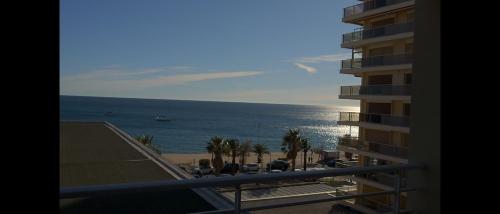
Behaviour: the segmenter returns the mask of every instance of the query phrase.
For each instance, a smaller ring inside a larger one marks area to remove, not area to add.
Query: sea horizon
[[[185,101],[204,102],[208,102],[231,103],[254,104],[282,105],[301,106],[308,106],[325,108],[344,109],[357,109],[352,111],[360,112],[359,111],[359,106],[332,106],[320,104],[307,104],[285,103],[274,103],[258,102],[240,101],[236,101],[214,100],[204,100],[184,99],[162,98],[151,98],[129,97],[121,97],[101,96],[79,95],[59,95],[61,98],[61,96],[70,97],[78,97],[101,98],[124,99],[128,99],[151,100],[157,100],[180,101]]]
[[[267,145],[271,152],[279,152],[282,137],[289,128],[298,128],[305,137],[309,138],[313,146],[328,149],[335,149],[338,136],[349,133],[349,127],[336,125],[339,111],[331,107],[312,105],[278,104],[268,103],[230,102],[211,101],[135,98],[105,97],[60,95],[60,120],[93,121],[107,121],[123,130],[133,137],[144,135],[152,135],[154,138],[153,142],[165,148],[164,153],[177,153],[181,154],[204,153],[207,142],[214,136],[219,136],[238,139],[242,142],[249,140],[254,143],[261,143]],[[159,122],[152,119],[157,115],[165,115],[170,121]],[[351,134],[357,134],[357,129],[351,128]]]

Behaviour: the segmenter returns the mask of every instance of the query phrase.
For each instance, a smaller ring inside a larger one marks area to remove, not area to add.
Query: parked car
[[[268,172],[269,171],[274,169],[278,169],[282,171],[286,171],[289,167],[290,165],[287,161],[279,160],[272,160],[270,164],[268,163],[266,168]]]
[[[326,160],[326,165],[329,167],[333,167],[331,168],[335,167],[336,163],[337,162],[341,162],[341,160],[331,159],[327,161]]]
[[[271,173],[282,173],[283,171],[278,169],[274,169],[269,172]]]
[[[210,174],[214,173],[214,171],[213,167],[197,167],[193,169],[192,174],[193,174],[197,175],[201,177],[201,176]]]
[[[236,164],[228,163],[226,164],[225,164],[223,168],[220,172],[222,174],[232,174],[234,171],[235,173],[239,171],[239,164],[235,163]]]
[[[246,172],[251,171],[258,171],[259,169],[259,165],[256,163],[248,163],[250,164],[246,164],[242,166],[242,171]]]

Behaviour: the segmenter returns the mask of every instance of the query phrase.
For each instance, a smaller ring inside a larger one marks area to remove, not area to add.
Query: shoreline
[[[189,166],[193,167],[194,166],[198,166],[198,161],[201,159],[211,159],[211,154],[207,153],[162,153],[161,158],[166,160],[177,165]],[[279,158],[286,158],[285,154],[282,152],[271,152],[271,155],[267,154],[263,155],[262,163],[264,168],[270,159],[275,160]],[[296,168],[302,167],[303,163],[303,152],[298,152],[296,160]],[[257,163],[257,155],[253,153],[246,157],[245,163]],[[227,161],[229,163],[232,161],[232,157],[223,156],[223,161]],[[313,162],[317,162],[319,154],[313,154]],[[236,157],[236,163],[239,163],[239,157]],[[309,157],[310,153],[306,156]]]

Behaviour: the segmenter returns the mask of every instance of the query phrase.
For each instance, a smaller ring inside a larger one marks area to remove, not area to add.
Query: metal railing
[[[359,166],[358,161],[344,161],[342,162],[336,162],[335,165],[336,168],[347,168]]]
[[[161,154],[165,152],[166,150],[167,149],[163,146],[159,144],[153,143],[149,144],[144,144],[144,145],[152,150],[158,154]]]
[[[392,156],[403,158],[407,158],[408,156],[408,150],[407,148],[394,145],[391,145],[382,143],[372,142],[368,142],[368,151],[375,152]]]
[[[340,91],[340,95],[352,96],[363,95],[407,95],[411,95],[411,85],[359,85],[357,86],[341,86]]]
[[[387,173],[380,172],[376,173],[370,173],[355,175],[358,177],[359,177],[375,181],[378,183],[388,186],[392,186],[396,175],[394,175]],[[407,183],[407,181],[406,177],[401,176],[400,178],[401,182],[401,187],[406,187]]]
[[[402,54],[396,54],[376,56],[362,58],[358,58],[343,60],[341,61],[341,65],[342,69],[353,69],[370,67],[381,66],[396,65],[405,64],[409,64],[413,63],[413,53],[404,53]]]
[[[357,203],[368,207],[372,209],[373,209],[379,213],[383,213],[390,212],[392,209],[392,207],[386,203],[381,202],[377,200],[366,197],[367,198],[362,198],[358,199]]]
[[[382,114],[372,114],[353,112],[340,112],[339,117],[339,121],[354,122],[366,122],[380,124],[395,126],[398,126],[409,127],[410,123],[410,117],[406,116],[397,116]]]
[[[355,148],[358,149],[363,149],[364,147],[364,145],[360,142],[358,137],[354,137],[348,136],[349,137],[342,136],[340,137],[338,137],[338,145]]]
[[[344,8],[343,13],[343,17],[346,18],[363,12],[382,7],[400,3],[411,1],[412,0],[372,0],[370,1],[366,1],[362,3],[348,7]]]
[[[338,144],[339,145],[354,148],[360,150],[371,152],[374,152],[382,154],[406,159],[408,156],[408,150],[407,148],[389,144],[370,141],[364,141],[367,143],[363,143],[363,141],[361,141],[356,137],[339,137]]]
[[[392,211],[399,214],[399,201],[401,192],[415,191],[415,188],[401,188],[401,178],[399,174],[408,170],[424,168],[420,165],[402,164],[392,165],[361,167],[356,167],[316,171],[297,172],[293,172],[270,174],[262,174],[243,176],[215,177],[217,178],[197,179],[171,180],[133,183],[71,187],[64,187],[59,190],[59,199],[89,197],[108,195],[114,195],[129,194],[151,192],[159,192],[184,189],[215,187],[235,187],[234,208],[232,209],[209,211],[202,213],[239,213],[243,211],[248,211],[268,209],[316,203],[343,200],[362,197],[391,194],[395,196]],[[276,204],[260,205],[242,208],[241,205],[241,185],[246,184],[254,183],[273,182],[285,180],[303,179],[352,175],[367,173],[375,173],[377,172],[394,172],[396,175],[394,181],[394,190],[346,195],[329,198],[295,202],[288,202]]]
[[[345,43],[358,41],[371,38],[376,38],[376,37],[393,35],[402,33],[411,32],[414,30],[414,23],[412,22],[406,22],[408,23],[404,23],[392,24],[380,27],[372,28],[360,28],[354,31],[354,32],[343,34],[342,39],[343,37],[342,42]]]

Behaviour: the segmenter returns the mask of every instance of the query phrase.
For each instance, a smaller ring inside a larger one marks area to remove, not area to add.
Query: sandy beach
[[[206,153],[180,154],[165,153],[167,154],[162,154],[162,158],[163,158],[172,163],[184,165],[197,166],[200,159],[210,159],[212,154]],[[270,159],[273,160],[280,158],[284,158],[286,155],[281,152],[274,152],[270,155],[268,154],[263,156],[263,162],[264,166],[268,163]],[[251,153],[250,156],[246,157],[246,163],[257,163],[257,156],[253,153]],[[296,164],[297,168],[302,166],[303,160],[303,153],[301,152],[297,155]],[[231,162],[231,157],[223,156],[224,161]],[[313,162],[316,162],[318,159],[318,155],[314,153],[313,158]],[[235,162],[239,163],[239,158],[237,157]],[[308,156],[312,153],[308,153]]]

